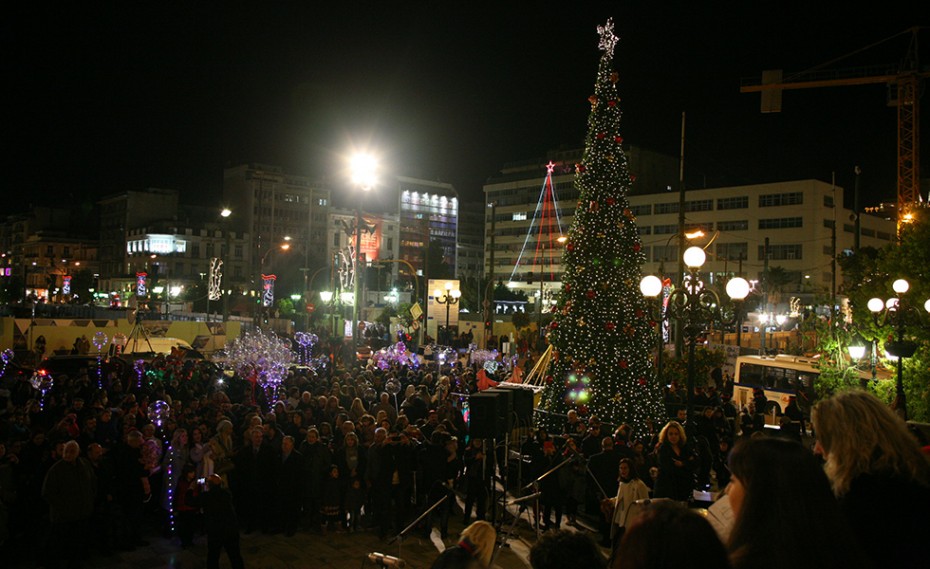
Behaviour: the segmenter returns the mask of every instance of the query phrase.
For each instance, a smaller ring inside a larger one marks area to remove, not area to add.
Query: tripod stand
[[[141,311],[137,309],[134,321],[133,326],[127,338],[126,348],[129,348],[131,343],[131,353],[136,353],[141,336],[150,352],[154,352],[149,335],[142,324]]]

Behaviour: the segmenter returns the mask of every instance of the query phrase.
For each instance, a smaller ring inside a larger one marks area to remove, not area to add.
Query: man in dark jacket
[[[274,452],[264,441],[262,427],[253,427],[250,433],[250,444],[242,448],[235,457],[236,468],[233,472],[237,478],[237,497],[243,510],[246,532],[250,533],[257,528],[266,533],[270,528],[271,518],[268,505],[272,503],[274,495],[274,471],[276,458]]]
[[[276,472],[276,500],[280,522],[287,537],[294,535],[300,514],[303,466],[303,457],[298,451],[294,450],[294,438],[286,435],[282,440],[282,452]]]
[[[586,511],[591,512],[599,512],[599,505],[602,500],[616,496],[619,483],[618,481],[619,463],[622,457],[616,448],[611,437],[604,437],[601,442],[602,451],[591,456],[588,464],[589,474],[597,483],[592,482],[586,485],[587,491],[587,498]],[[600,522],[599,527],[603,537],[602,544],[610,544],[610,522],[602,514],[598,518]]]
[[[225,548],[233,569],[243,569],[244,565],[240,550],[238,521],[233,503],[232,496],[227,489],[223,487],[222,480],[219,475],[213,474],[207,479],[208,491],[199,493],[192,501],[192,505],[203,507],[205,528],[207,537],[207,569],[218,569],[220,553]]]
[[[62,556],[69,556],[69,567],[78,567],[82,558],[86,556],[83,550],[86,546],[85,531],[93,513],[96,488],[96,480],[93,469],[89,461],[80,457],[80,445],[74,440],[65,443],[62,459],[54,464],[46,475],[42,489],[42,496],[48,504],[50,517],[48,562],[47,567],[52,568],[58,567]]]

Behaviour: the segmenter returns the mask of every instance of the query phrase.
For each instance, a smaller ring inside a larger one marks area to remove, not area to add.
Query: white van
[[[192,346],[187,342],[179,338],[165,337],[151,337],[147,339],[143,337],[139,338],[127,339],[124,344],[116,342],[110,344],[109,351],[110,356],[116,355],[118,345],[121,345],[120,354],[147,353],[170,355],[173,348],[191,350]]]

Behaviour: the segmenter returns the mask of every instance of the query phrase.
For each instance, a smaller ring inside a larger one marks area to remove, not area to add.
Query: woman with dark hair
[[[625,533],[611,564],[611,569],[727,569],[731,567],[724,547],[711,525],[705,518],[680,504],[667,500],[653,501],[633,523]]]
[[[815,456],[796,442],[778,438],[759,437],[744,440],[737,444],[730,457],[731,482],[727,490],[735,518],[729,542],[732,563],[735,569],[750,568],[834,569],[868,567],[832,494],[828,480]]]
[[[645,483],[639,479],[633,461],[628,458],[622,458],[619,463],[619,483],[617,495],[613,500],[613,511],[610,535],[612,551],[620,541],[626,529],[632,521],[632,513],[636,509],[632,506],[639,500],[645,500],[649,498],[649,490]]]

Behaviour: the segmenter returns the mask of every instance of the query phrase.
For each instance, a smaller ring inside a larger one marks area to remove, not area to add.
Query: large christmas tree
[[[563,286],[549,334],[552,349],[550,369],[540,407],[549,413],[540,414],[542,424],[551,427],[561,426],[563,419],[552,414],[563,414],[574,408],[582,415],[597,415],[601,420],[615,424],[628,423],[639,433],[644,432],[646,420],[658,421],[663,417],[662,393],[653,368],[651,355],[656,341],[645,301],[639,289],[642,265],[645,260],[638,231],[627,197],[632,181],[622,148],[620,99],[617,93],[618,74],[612,69],[613,51],[618,38],[613,33],[613,23],[610,19],[605,26],[599,27],[601,56],[594,95],[589,98],[591,110],[582,162],[576,165],[575,185],[580,197],[563,255]]]

